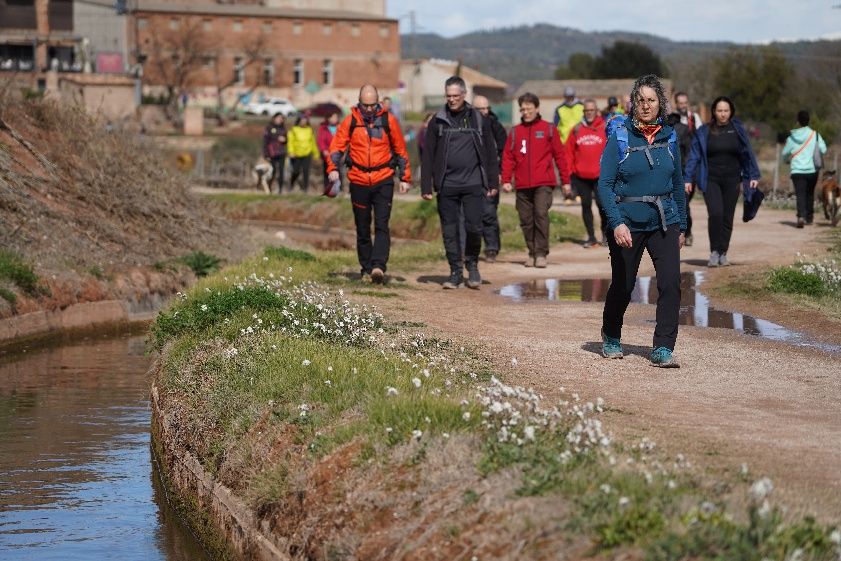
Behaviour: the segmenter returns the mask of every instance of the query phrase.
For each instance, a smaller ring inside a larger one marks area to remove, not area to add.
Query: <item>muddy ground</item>
[[[647,357],[653,336],[654,305],[632,304],[627,312],[623,340],[627,357],[623,360],[606,361],[598,354],[602,303],[531,301],[522,304],[496,294],[503,286],[532,279],[609,277],[607,248],[588,249],[566,243],[550,255],[548,269],[523,268],[524,255],[510,254],[496,263],[480,265],[485,283],[480,290],[442,291],[437,281],[443,281],[449,269],[443,261],[422,274],[391,273],[406,277],[414,289],[402,291],[400,299],[370,299],[394,319],[420,321],[449,338],[473,345],[491,357],[512,383],[534,387],[547,396],[559,396],[559,388],[576,391],[590,399],[601,395],[612,408],[606,420],[612,432],[630,438],[649,436],[670,454],[685,453],[693,463],[712,475],[737,471],[745,461],[752,477],[770,476],[776,484],[775,496],[796,513],[810,512],[830,521],[841,517],[841,355],[741,334],[733,330],[681,326],[676,352],[682,368],[664,371],[650,366]],[[820,239],[827,226],[820,219],[815,227],[798,230],[793,227],[793,212],[763,209],[756,220],[747,224],[737,222],[729,256],[734,266],[720,270],[707,270],[706,212],[698,200],[693,206],[696,244],[683,250],[683,271],[704,270],[710,284],[773,264],[791,264],[797,254],[826,254]],[[841,323],[759,300],[742,299],[730,301],[714,299],[712,304],[722,309],[737,303],[741,311],[803,331],[816,340],[841,346]],[[650,259],[643,259],[640,275],[654,274]]]

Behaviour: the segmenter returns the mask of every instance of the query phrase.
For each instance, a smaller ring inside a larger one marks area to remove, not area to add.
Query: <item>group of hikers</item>
[[[549,212],[559,180],[565,199],[579,198],[588,237],[583,247],[608,246],[611,264],[611,282],[602,314],[602,354],[607,358],[623,358],[621,331],[644,250],[648,251],[655,267],[658,295],[651,364],[661,367],[678,367],[673,353],[677,336],[680,304],[680,248],[693,243],[692,221],[688,203],[700,188],[709,216],[710,267],[730,265],[728,254],[739,193],[745,194],[745,220],[751,219],[762,196],[757,187],[761,174],[745,128],[739,121],[733,101],[723,95],[711,103],[712,118],[706,123],[690,109],[687,93],[677,92],[672,113],[662,83],[655,75],[637,78],[623,108],[611,97],[607,111],[600,113],[594,99],[576,100],[574,90],[567,88],[564,103],[556,109],[553,124],[541,118],[539,97],[529,92],[518,97],[521,122],[506,132],[481,95],[468,104],[465,80],[455,75],[444,82],[446,105],[428,118],[419,136],[421,197],[427,201],[436,198],[449,274],[443,289],[481,288],[479,262],[484,237],[486,261],[493,262],[499,250],[499,226],[496,214],[500,191],[516,191],[516,207],[528,251],[525,267],[546,267],[549,250]],[[326,194],[341,184],[340,171],[345,166],[357,232],[357,253],[362,275],[375,283],[384,283],[390,249],[389,221],[396,180],[401,193],[408,192],[413,182],[406,145],[398,120],[383,104],[375,85],[361,87],[358,103],[343,120],[328,119],[329,144],[314,140],[312,152],[324,160]],[[792,165],[792,176],[798,197],[798,227],[813,223],[812,208],[819,158],[827,149],[819,134],[809,128],[809,113],[803,110],[783,152]],[[601,219],[600,239],[596,238],[592,208],[594,199]],[[279,134],[282,123],[272,122],[266,136]]]

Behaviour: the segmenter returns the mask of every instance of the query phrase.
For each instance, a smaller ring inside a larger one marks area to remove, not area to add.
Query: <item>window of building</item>
[[[215,61],[214,57],[208,56],[204,57],[203,57],[202,61],[203,65],[206,69],[213,69],[215,66]]]
[[[234,75],[234,83],[238,85],[243,84],[245,80],[245,76],[244,59],[241,57],[234,57],[234,63],[233,67]]]
[[[275,71],[274,68],[274,61],[271,59],[265,59],[263,66],[263,83],[268,86],[273,86],[274,84]]]
[[[332,60],[328,59],[323,60],[322,71],[323,85],[333,85],[333,67]]]
[[[380,25],[379,32],[380,37],[385,38],[389,37],[390,33],[390,29],[388,25]]]
[[[331,35],[333,30],[333,27],[331,23],[324,23],[322,29],[324,35]]]
[[[355,23],[351,24],[351,35],[354,37],[359,37],[361,34],[360,26],[358,23]]]
[[[213,23],[212,20],[208,19],[204,19],[202,23],[202,27],[203,31],[207,32],[212,31],[213,27]]]
[[[298,35],[302,34],[302,22],[298,21],[294,21],[292,26],[292,30],[293,34]]]
[[[147,28],[148,20],[145,18],[138,18],[137,21],[137,28],[140,30],[144,30]]]
[[[293,85],[303,85],[304,81],[304,65],[302,59],[295,59],[293,69]]]
[[[270,21],[264,21],[262,24],[262,31],[265,33],[271,33],[273,29],[272,22]]]
[[[235,32],[242,32],[243,27],[243,23],[242,20],[234,20],[232,24],[232,30]]]
[[[179,30],[180,28],[180,20],[177,18],[171,18],[169,22],[169,29],[175,31]]]

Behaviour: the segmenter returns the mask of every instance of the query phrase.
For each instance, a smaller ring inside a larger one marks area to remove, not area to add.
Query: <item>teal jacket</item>
[[[661,229],[660,216],[656,206],[645,202],[616,202],[617,195],[630,197],[671,194],[671,198],[662,200],[667,225],[679,224],[681,233],[686,231],[686,203],[679,148],[675,145],[673,154],[665,147],[652,149],[653,168],[649,163],[644,151],[632,151],[621,164],[615,132],[608,140],[602,156],[598,190],[599,199],[607,216],[610,230],[624,223],[634,233]],[[628,121],[628,147],[644,146],[647,142],[641,133]],[[667,143],[673,128],[664,124],[654,139],[654,143]]]
[[[814,164],[814,152],[816,145],[822,154],[826,153],[827,147],[822,137],[810,127],[806,126],[792,130],[783,149],[782,156],[785,162],[791,162],[791,174],[811,174],[816,172]],[[796,156],[792,157],[795,152],[798,152]]]

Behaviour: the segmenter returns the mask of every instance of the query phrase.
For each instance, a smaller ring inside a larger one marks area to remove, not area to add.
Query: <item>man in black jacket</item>
[[[458,288],[464,285],[463,269],[466,265],[468,273],[467,286],[476,290],[482,285],[478,267],[478,259],[481,248],[483,198],[497,196],[499,180],[498,156],[489,118],[485,118],[465,101],[466,85],[461,77],[451,76],[445,83],[446,107],[436,113],[428,125],[421,171],[422,198],[432,200],[434,188],[438,196],[438,207],[445,249],[451,273],[443,288],[447,289]],[[464,209],[466,240],[463,259],[459,241],[459,209]]]
[[[484,253],[487,262],[494,262],[501,248],[499,223],[498,218],[499,192],[493,197],[486,197],[484,200],[482,218],[482,235],[484,243]],[[507,133],[504,127],[499,121],[497,116],[490,108],[489,100],[485,96],[477,95],[473,97],[473,107],[484,116],[490,120],[498,158],[497,163],[501,166],[502,155],[507,137]]]

